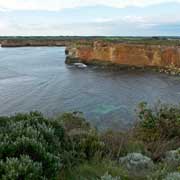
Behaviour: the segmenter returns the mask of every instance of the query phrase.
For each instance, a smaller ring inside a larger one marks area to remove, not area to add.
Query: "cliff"
[[[80,37],[75,38],[71,37],[37,37],[10,37],[9,39],[5,39],[5,38],[0,39],[0,43],[2,47],[21,47],[32,46],[30,47],[37,46],[70,46],[70,45],[75,43],[88,44],[93,42],[94,41],[78,38]]]
[[[33,40],[26,40],[28,39],[23,40],[13,39],[15,40],[11,39],[9,40],[1,40],[0,43],[2,47],[19,47],[34,46],[65,46],[69,45],[69,42],[64,40],[65,41],[61,40],[35,40],[37,39]]]
[[[86,64],[90,64],[94,62],[107,62],[111,64],[126,65],[131,66],[146,67],[144,66],[166,67],[172,65],[176,67],[180,67],[180,46],[174,46],[152,45],[147,45],[119,43],[98,42],[94,42],[91,44],[86,45],[80,44],[76,44],[69,46],[66,50],[67,58],[66,62],[69,63],[76,61],[86,63]]]

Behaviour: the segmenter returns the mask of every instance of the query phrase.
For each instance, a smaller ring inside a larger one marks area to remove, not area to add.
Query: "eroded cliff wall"
[[[95,42],[93,43],[88,45],[78,44],[67,47],[66,51],[69,62],[74,59],[78,60],[85,63],[90,63],[94,61],[105,62],[109,62],[115,64],[125,65],[136,66],[154,66],[165,67],[171,65],[173,65],[177,67],[180,67],[180,46],[173,46],[151,45],[141,45],[131,44],[115,43],[99,42]]]

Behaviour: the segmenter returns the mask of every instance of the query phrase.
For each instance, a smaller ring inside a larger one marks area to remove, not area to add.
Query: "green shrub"
[[[121,180],[121,178],[119,177],[113,177],[107,172],[106,171],[105,176],[104,174],[101,178],[101,180]]]
[[[139,107],[139,118],[140,120],[137,125],[134,129],[135,133],[137,139],[143,142],[143,143],[146,147],[146,149],[152,153],[152,157],[156,160],[160,158],[166,151],[178,148],[180,145],[180,107],[176,106],[161,105],[157,106],[154,110],[148,107],[147,103],[141,103]]]
[[[146,174],[146,179],[149,180],[161,180],[167,175],[169,171],[169,167],[167,165],[163,164],[158,164],[153,170],[152,172],[147,175]]]
[[[178,179],[178,175],[180,175],[177,170],[176,167],[173,167],[172,164],[166,163],[157,163],[155,167],[151,173],[150,173],[146,176],[147,180],[161,180],[170,179],[174,180]],[[177,178],[176,176],[177,174]]]
[[[80,112],[76,112],[72,113],[65,113],[57,118],[58,121],[60,121],[66,132],[69,133],[74,130],[80,129],[86,131],[86,130],[90,130],[91,128],[90,124],[86,121],[86,119],[82,117]]]
[[[111,131],[100,133],[87,122],[78,112],[74,113],[66,113],[55,119],[45,118],[40,112],[32,112],[24,114],[19,114],[9,117],[0,117],[0,179],[4,180],[35,179],[55,179],[59,176],[61,180],[82,180],[86,179],[93,180],[102,179],[107,171],[106,177],[112,179],[115,177],[120,177],[125,180],[128,179],[148,179],[144,177],[148,174],[148,178],[155,178],[159,179],[166,176],[165,169],[169,172],[174,172],[178,170],[178,164],[172,165],[167,169],[165,166],[165,161],[161,161],[164,163],[163,168],[157,168],[153,173],[148,168],[146,175],[142,169],[136,174],[116,162],[120,157],[125,156],[129,153],[141,153],[150,157],[154,160],[163,160],[162,156],[168,151],[177,149],[180,145],[180,108],[175,106],[168,106],[162,105],[154,110],[148,107],[146,103],[141,103],[139,110],[139,121],[133,130],[125,132],[115,132]],[[128,170],[128,175],[124,169]]]
[[[141,103],[139,107],[139,117],[141,121],[140,120],[139,126],[139,130],[143,133],[142,140],[149,141],[154,141],[159,139],[162,138],[169,140],[173,139],[174,138],[180,138],[180,107],[175,106],[161,105],[155,110],[154,111],[147,106],[147,103]]]
[[[180,173],[178,172],[174,172],[169,174],[168,174],[166,178],[163,179],[165,180],[179,180],[180,178]]]
[[[35,162],[31,160],[29,156],[21,156],[18,158],[7,158],[4,164],[1,160],[0,165],[0,169],[1,179],[4,180],[17,180],[21,179],[25,180],[29,180],[33,179],[34,180],[38,180],[42,179],[44,180],[47,178],[43,177],[43,175],[42,164],[40,163]]]
[[[0,154],[1,164],[5,163],[9,169],[10,166],[15,167],[18,161],[22,162],[28,158],[22,158],[22,156],[26,156],[29,158],[29,162],[35,163],[35,165],[39,163],[42,167],[43,176],[47,178],[52,178],[56,177],[59,171],[63,166],[61,162],[63,158],[63,155],[65,151],[66,141],[65,143],[64,131],[59,121],[44,118],[41,113],[36,112],[32,112],[28,114],[18,114],[14,116],[7,118],[3,118],[5,117],[0,118],[0,127],[2,131],[0,135]],[[22,173],[17,171],[22,170],[19,169],[16,167],[17,173]],[[5,176],[2,172],[2,177]],[[38,175],[41,176],[41,173]]]
[[[119,158],[119,156],[124,156],[128,154],[128,153],[135,152],[143,153],[145,151],[144,148],[143,144],[132,137],[131,135],[134,135],[129,131],[126,132],[126,133],[111,131],[106,131],[108,132],[101,133],[101,139],[102,141],[105,145],[104,150],[104,154],[109,157],[115,159]]]
[[[108,175],[109,175],[113,178],[121,177],[122,180],[130,180],[130,178],[128,176],[127,171],[126,171],[119,165],[115,162],[107,159],[101,160],[92,159],[91,161],[85,161],[77,166],[71,169],[66,170],[63,175],[60,176],[59,180],[100,180],[108,171]],[[134,180],[136,179],[131,179]]]
[[[72,151],[76,158],[76,161],[86,160],[88,160],[94,157],[96,154],[101,152],[104,147],[103,141],[102,143],[100,140],[100,139],[99,135],[95,129],[91,127],[89,123],[82,117],[78,114],[79,115],[75,114],[67,113],[60,117],[59,118],[67,134],[71,145],[71,153]]]

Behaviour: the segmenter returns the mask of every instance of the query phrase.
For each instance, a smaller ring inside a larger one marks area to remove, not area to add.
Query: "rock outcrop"
[[[87,45],[79,44],[75,44],[68,47],[67,47],[66,51],[67,57],[67,63],[76,62],[81,62],[85,63],[90,64],[94,62],[108,62],[112,64],[124,65],[142,67],[150,66],[159,67],[166,67],[172,65],[176,67],[180,67],[180,46],[173,46],[151,45],[140,45],[136,44],[116,43],[101,42],[97,41],[95,42],[91,42],[93,43]]]

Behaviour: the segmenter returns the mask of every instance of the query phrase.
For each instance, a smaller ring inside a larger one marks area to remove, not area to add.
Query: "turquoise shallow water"
[[[27,47],[25,48],[0,48],[0,115],[9,115],[18,112],[25,112],[33,110],[38,110],[49,116],[55,116],[66,111],[81,111],[92,123],[94,125],[101,129],[108,128],[117,129],[131,127],[135,120],[135,109],[140,101],[146,101],[153,105],[159,100],[168,103],[180,103],[180,77],[175,77],[157,73],[149,72],[127,71],[111,72],[93,67],[82,69],[64,64],[65,59],[64,48],[56,47]]]

